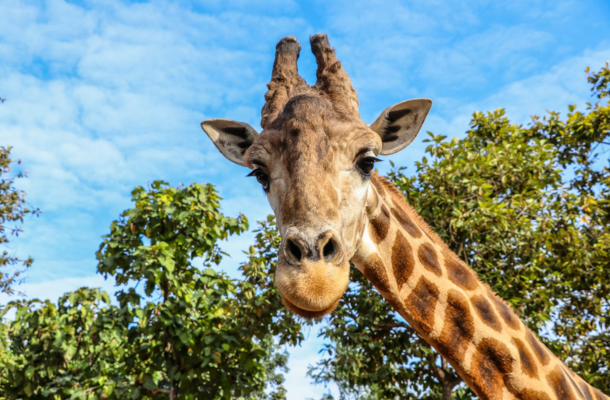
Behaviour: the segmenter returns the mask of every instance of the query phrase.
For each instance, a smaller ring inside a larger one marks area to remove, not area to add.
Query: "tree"
[[[283,333],[279,343],[298,341],[300,337],[299,326],[285,333],[276,323],[278,297],[270,298],[262,290],[270,286],[267,272],[259,269],[262,262],[269,260],[260,242],[250,250],[250,264],[242,267],[247,279],[236,285],[223,274],[219,274],[210,267],[219,263],[223,255],[216,243],[230,234],[243,232],[248,226],[244,215],[234,220],[219,213],[219,198],[211,185],[192,185],[181,191],[156,181],[148,193],[139,187],[133,193],[136,207],[123,213],[122,218],[111,225],[111,231],[98,251],[99,273],[114,275],[118,286],[131,281],[143,282],[146,297],[158,293],[159,302],[148,301],[143,305],[145,297],[133,288],[123,289],[116,294],[122,308],[130,309],[138,321],[132,342],[137,350],[129,367],[130,375],[137,376],[147,390],[168,391],[171,400],[183,392],[195,397],[220,398],[234,398],[263,393],[271,372],[285,365],[285,357],[278,356],[272,335]],[[193,267],[191,259],[203,256],[204,270]],[[289,317],[286,328],[292,328],[293,319]]]
[[[9,240],[9,235],[17,236],[23,231],[21,226],[8,227],[12,223],[23,223],[24,217],[28,214],[38,215],[41,211],[37,209],[31,209],[26,206],[25,196],[25,192],[21,191],[14,187],[16,179],[27,177],[27,171],[11,175],[11,164],[15,164],[10,157],[12,147],[6,147],[0,146],[0,244],[5,249]],[[33,260],[30,256],[26,259],[21,259],[7,250],[3,249],[0,253],[0,293],[13,294],[14,292],[13,286],[18,281],[18,277],[29,267],[32,265]],[[20,165],[22,161],[15,162]]]
[[[241,377],[234,361],[257,350],[255,343],[248,343],[246,349],[240,346],[239,333],[231,329],[231,319],[225,299],[233,290],[230,280],[209,267],[220,262],[222,255],[216,242],[233,233],[239,233],[248,228],[244,216],[236,219],[226,217],[219,212],[218,196],[211,186],[192,185],[180,191],[161,182],[153,182],[150,192],[138,187],[131,193],[137,206],[124,212],[119,220],[112,223],[110,234],[106,236],[98,252],[98,271],[106,276],[114,276],[117,286],[124,286],[132,281],[144,284],[144,294],[131,287],[116,292],[120,307],[133,314],[138,323],[132,330],[131,344],[135,347],[128,370],[143,386],[134,388],[134,396],[139,397],[138,390],[167,391],[171,400],[178,398],[180,390],[193,391],[220,387],[226,390],[233,384],[239,387],[247,382],[234,382]],[[191,264],[191,259],[202,256],[206,268],[202,271]],[[158,301],[153,301],[152,295],[158,296]],[[248,370],[259,367],[253,364]]]
[[[553,333],[561,340],[556,352],[567,359],[569,366],[579,372],[588,381],[598,388],[604,390],[610,389],[610,319],[610,290],[607,276],[610,263],[610,155],[610,65],[608,61],[600,71],[592,72],[587,68],[588,79],[597,102],[587,104],[585,114],[576,110],[576,105],[571,105],[566,120],[562,122],[558,113],[550,113],[549,117],[542,120],[536,118],[528,133],[532,138],[546,140],[558,150],[558,161],[564,170],[574,175],[566,181],[566,190],[561,198],[557,198],[566,219],[571,217],[572,225],[560,225],[558,231],[564,237],[556,241],[552,251],[562,263],[561,273],[567,284],[559,295],[561,301],[554,304],[558,322],[554,326]]]
[[[550,348],[590,383],[603,390],[610,386],[610,346],[608,322],[610,283],[607,279],[610,249],[609,207],[610,173],[607,160],[599,160],[600,151],[607,145],[610,132],[610,106],[588,104],[586,113],[577,112],[572,105],[564,122],[556,112],[544,118],[534,117],[530,127],[511,124],[501,109],[486,114],[475,112],[465,139],[447,141],[445,136],[431,134],[425,156],[416,165],[416,175],[407,178],[402,167],[394,169],[388,177],[404,194],[406,199],[456,253],[471,266],[494,291],[509,302],[528,326],[540,335]],[[323,336],[331,341],[325,350],[326,358],[309,371],[318,383],[333,381],[338,384],[343,397],[396,399],[468,397],[474,395],[460,383],[461,379],[441,357],[415,334],[411,327],[394,312],[358,271],[353,271],[353,282],[340,306],[331,316]],[[607,66],[599,72],[588,75],[599,101],[608,96],[610,70]]]
[[[16,309],[15,319],[0,330],[7,348],[0,357],[0,392],[8,398],[56,398],[157,399],[285,399],[281,370],[286,368],[287,356],[278,347],[285,343],[297,344],[302,338],[301,327],[292,315],[279,306],[281,300],[270,279],[269,271],[276,265],[271,260],[279,242],[272,218],[261,225],[256,242],[248,251],[249,260],[240,267],[244,280],[234,281],[214,269],[224,255],[216,242],[248,229],[246,217],[228,218],[220,212],[218,195],[212,185],[193,184],[183,188],[175,188],[156,180],[148,191],[140,187],[131,192],[135,207],[122,213],[118,220],[113,222],[97,254],[99,272],[115,280],[120,289],[116,294],[117,305],[112,304],[104,291],[84,288],[62,297],[56,306],[47,301],[13,302],[6,309]],[[204,268],[194,266],[194,260],[203,262]]]
[[[56,306],[49,301],[32,300],[11,302],[5,311],[16,309],[15,319],[8,325],[0,325],[9,344],[0,354],[0,395],[6,399],[27,398],[97,398],[101,397],[118,399],[127,397],[131,382],[126,373],[125,361],[128,355],[128,326],[133,320],[130,315],[110,304],[110,299],[106,292],[95,289],[82,288],[74,292],[67,293],[59,299]]]
[[[309,321],[304,321],[283,306],[279,292],[272,279],[274,275],[277,262],[277,252],[280,246],[281,238],[278,233],[274,215],[269,215],[266,221],[260,222],[256,232],[255,244],[247,250],[248,261],[240,266],[244,279],[239,282],[236,298],[237,302],[236,308],[239,312],[238,320],[245,326],[254,327],[258,326],[261,330],[260,335],[268,341],[269,349],[276,349],[283,344],[298,345],[303,339],[302,322],[309,324]],[[286,371],[287,353],[272,351],[266,359],[267,365],[267,384],[274,390],[260,391],[253,395],[252,399],[271,400],[282,400],[286,398],[286,391],[283,385],[284,379],[283,375],[276,372],[278,368]]]

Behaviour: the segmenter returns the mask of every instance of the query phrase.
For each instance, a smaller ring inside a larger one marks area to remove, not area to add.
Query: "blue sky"
[[[423,131],[460,137],[467,129],[471,113],[503,107],[514,122],[526,124],[531,114],[544,114],[546,110],[566,111],[567,104],[577,103],[580,109],[591,99],[583,70],[588,66],[598,70],[610,56],[610,4],[607,0],[423,1],[325,1],[295,2],[290,0],[181,2],[123,2],[111,0],[90,2],[0,0],[0,96],[8,99],[0,108],[0,145],[14,145],[13,153],[29,171],[29,178],[19,183],[31,204],[44,210],[42,217],[25,221],[25,232],[10,247],[19,255],[36,259],[21,289],[31,297],[57,298],[63,292],[83,285],[102,286],[112,292],[112,284],[95,275],[95,251],[113,219],[130,206],[130,190],[158,178],[172,183],[209,182],[218,185],[226,214],[245,213],[253,223],[271,212],[256,181],[244,177],[248,171],[223,159],[201,130],[198,123],[207,118],[232,118],[259,127],[260,113],[277,42],[282,36],[294,35],[304,44],[299,65],[302,76],[313,85],[315,78],[315,61],[309,50],[308,36],[326,31],[359,95],[363,121],[371,123],[386,106],[410,98],[427,97],[435,101]],[[289,399],[319,398],[325,388],[312,386],[304,374],[308,364],[315,363],[321,344],[314,328],[302,348],[293,349],[288,383]],[[222,268],[235,276],[242,250],[253,241],[249,233],[222,244],[233,257],[224,261]],[[424,147],[422,134],[413,145],[390,159],[413,170],[414,161],[421,159]],[[387,172],[388,162],[379,168]]]

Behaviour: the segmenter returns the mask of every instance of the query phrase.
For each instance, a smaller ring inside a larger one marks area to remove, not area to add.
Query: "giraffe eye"
[[[369,176],[374,167],[375,163],[380,161],[382,161],[374,157],[364,157],[357,162],[357,167],[361,172],[364,176]]]
[[[262,185],[265,192],[269,190],[270,177],[267,173],[260,169],[254,169],[251,173],[247,175],[248,177],[252,176],[256,177],[257,181]]]

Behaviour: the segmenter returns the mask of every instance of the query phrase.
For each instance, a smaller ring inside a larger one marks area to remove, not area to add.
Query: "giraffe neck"
[[[445,358],[481,399],[583,399],[606,400],[610,399],[586,383],[550,352],[499,297],[494,294],[429,228],[407,203],[401,193],[390,183],[373,174],[366,214],[368,218],[360,246],[352,260],[383,296],[418,333]]]

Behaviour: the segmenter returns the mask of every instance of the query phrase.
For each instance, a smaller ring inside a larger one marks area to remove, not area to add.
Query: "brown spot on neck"
[[[424,277],[422,277],[419,281],[416,286],[408,297],[405,302],[405,306],[416,324],[418,324],[422,332],[427,335],[431,332],[434,326],[434,314],[436,305],[439,297],[440,291],[436,285]]]
[[[544,346],[542,344],[534,335],[531,331],[528,331],[526,335],[527,340],[534,353],[543,366],[546,366],[550,362],[551,358],[549,354],[549,350]]]
[[[574,390],[576,391],[577,397],[582,398],[584,398],[584,394],[583,393],[577,385],[572,376],[573,372],[572,371],[568,369],[569,370],[564,370],[564,374],[571,383]]]
[[[477,295],[471,298],[471,302],[482,322],[493,329],[498,332],[502,332],[502,326],[500,322],[489,301],[482,295]]]
[[[556,395],[557,399],[566,400],[575,400],[577,399],[566,375],[559,364],[555,369],[548,374],[546,378],[548,383]]]
[[[477,346],[477,350],[473,357],[470,374],[472,378],[474,389],[481,398],[487,398],[492,399],[501,398],[502,389],[506,386],[505,379],[506,375],[512,373],[512,367],[513,359],[508,348],[504,344],[497,340],[492,338],[483,338]]]
[[[375,176],[371,179],[371,183],[372,183],[376,190],[376,191],[382,199],[385,199],[386,198],[386,194],[384,189],[381,185],[379,176],[375,174]]]
[[[411,246],[403,234],[399,230],[397,232],[394,244],[392,248],[392,263],[394,274],[399,291],[411,275],[414,269],[415,263],[412,247]]]
[[[426,269],[432,272],[436,275],[440,277],[442,275],[442,271],[439,262],[437,253],[435,249],[430,243],[424,243],[418,247],[418,256],[419,260]]]
[[[427,224],[408,203],[405,198],[403,193],[392,183],[375,173],[371,176],[371,181],[380,195],[386,202],[390,200],[395,207],[398,207],[407,214],[413,223],[433,242],[441,246],[444,250],[448,250],[448,249],[444,241],[439,238],[430,228]]]
[[[377,253],[373,253],[369,258],[365,260],[363,268],[363,272],[366,278],[380,291],[390,292],[390,287],[389,280],[383,263],[381,259]]]
[[[393,215],[398,221],[408,234],[414,238],[420,238],[422,235],[422,231],[404,211],[399,207],[392,207],[391,210]]]
[[[551,400],[547,393],[530,389],[525,389],[516,394],[516,398],[519,400]]]
[[[390,226],[389,211],[386,206],[382,204],[380,208],[380,213],[375,218],[370,221],[371,233],[371,237],[376,244],[381,243],[386,237],[389,231]]]
[[[535,379],[539,379],[538,370],[536,363],[533,357],[530,352],[522,341],[517,338],[513,338],[512,340],[518,350],[520,363],[523,373],[531,378]]]
[[[498,313],[508,326],[513,329],[518,330],[520,329],[521,325],[520,321],[513,311],[505,302],[492,292],[488,289],[489,296],[493,303]]]
[[[466,290],[475,290],[479,285],[478,281],[474,272],[464,265],[462,261],[457,258],[453,253],[447,250],[443,252],[445,263],[445,265],[449,279],[459,287]]]
[[[445,311],[445,317],[443,329],[439,338],[438,349],[440,353],[448,359],[453,360],[462,360],[467,348],[471,341],[474,333],[474,321],[472,316],[467,298],[457,290],[451,289],[448,294],[446,310]]]

